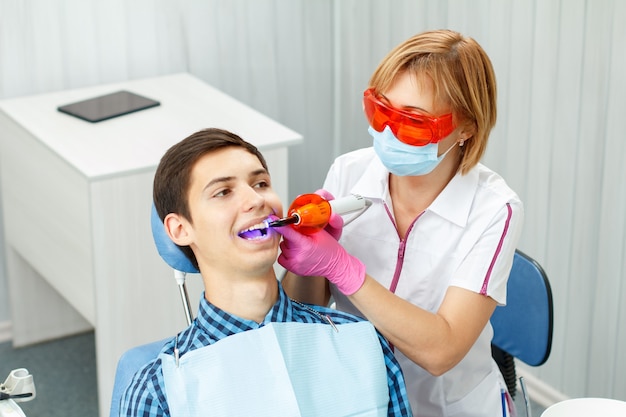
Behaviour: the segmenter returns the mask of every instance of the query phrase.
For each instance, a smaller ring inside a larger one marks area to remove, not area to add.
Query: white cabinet
[[[172,272],[156,252],[150,229],[153,175],[160,158],[169,147],[197,130],[213,126],[230,130],[256,145],[266,157],[275,187],[283,202],[287,205],[287,147],[302,142],[300,135],[188,74],[166,76],[0,101],[0,172],[5,231],[7,268],[15,346],[22,346],[91,329],[95,330],[100,415],[105,417],[108,413],[116,363],[122,352],[133,346],[173,335],[187,325]],[[161,106],[97,123],[90,123],[56,111],[57,106],[116,91],[125,89],[161,102]],[[187,281],[194,311],[203,285],[199,277],[191,275]]]

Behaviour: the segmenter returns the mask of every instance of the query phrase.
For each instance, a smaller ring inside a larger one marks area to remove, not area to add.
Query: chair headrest
[[[164,225],[159,216],[153,203],[152,205],[151,216],[151,227],[154,241],[158,252],[167,264],[175,270],[187,273],[199,273],[199,271],[185,255],[182,251],[169,237],[165,231]]]

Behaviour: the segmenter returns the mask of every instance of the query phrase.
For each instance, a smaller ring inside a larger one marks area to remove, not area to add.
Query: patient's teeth
[[[256,239],[261,238],[266,236],[268,232],[268,227],[267,220],[258,224],[254,225],[247,229],[240,232],[239,235],[244,238],[249,239]]]
[[[267,222],[262,222],[253,226],[246,230],[251,230],[266,229],[267,227]]]

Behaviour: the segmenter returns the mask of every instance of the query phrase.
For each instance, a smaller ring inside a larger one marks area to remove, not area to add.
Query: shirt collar
[[[370,161],[367,167],[358,181],[354,185],[350,191],[351,193],[360,195],[367,198],[378,199],[384,199],[388,185],[389,172],[376,155]]]
[[[474,195],[478,186],[478,169],[472,169],[467,174],[461,175],[459,171],[452,179],[427,210],[437,214],[442,217],[462,227],[466,226]],[[389,172],[377,156],[370,160],[369,165],[361,177],[354,185],[350,191],[352,193],[361,195],[367,198],[385,200],[388,193],[388,184]]]
[[[457,173],[430,206],[428,210],[433,212],[461,227],[466,227],[470,211],[478,185],[478,171],[473,169],[463,176],[459,171]]]
[[[270,322],[281,322],[292,321],[293,313],[293,304],[284,291],[281,285],[277,282],[278,288],[278,300],[267,313],[264,319],[261,323],[239,317],[223,310],[207,301],[203,292],[200,300],[200,304],[195,324],[206,333],[214,335],[219,339],[244,331],[259,328]]]

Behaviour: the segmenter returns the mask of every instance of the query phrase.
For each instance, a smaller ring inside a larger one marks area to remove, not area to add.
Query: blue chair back
[[[553,304],[551,287],[546,274],[542,267],[530,257],[517,249],[508,281],[507,294],[507,304],[496,308],[491,318],[491,322],[494,332],[492,344],[516,358],[531,366],[539,366],[546,362],[551,352],[553,327]]]
[[[160,340],[132,348],[125,352],[119,359],[116,371],[112,396],[110,411],[110,417],[116,417],[120,416],[120,408],[122,396],[129,385],[136,372],[142,367],[157,357],[161,349],[170,338]]]

